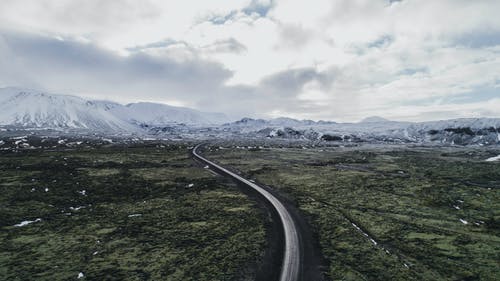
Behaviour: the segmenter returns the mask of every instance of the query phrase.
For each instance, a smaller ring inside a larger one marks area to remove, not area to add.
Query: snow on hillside
[[[328,141],[405,142],[420,143],[427,142],[456,145],[489,145],[500,144],[500,118],[469,118],[424,122],[404,122],[392,121],[377,117],[369,117],[358,123],[338,123],[327,121],[298,120],[290,118],[260,119],[245,118],[228,124],[228,118],[223,114],[202,112],[192,109],[145,102],[124,105],[107,101],[93,101],[73,96],[47,94],[39,91],[11,88],[0,89],[0,131],[6,131],[5,125],[25,129],[72,129],[113,134],[118,132],[123,133],[135,133],[147,136],[175,138],[202,138],[207,137],[264,138],[299,139],[318,141]]]
[[[338,123],[330,121],[324,121],[298,120],[290,118],[279,118],[267,120],[261,119],[244,118],[238,121],[226,124],[223,125],[229,128],[242,130],[246,132],[251,131],[258,131],[267,128],[284,128],[288,127],[301,130],[312,129],[323,132],[343,134],[356,133],[378,133],[397,130],[405,127],[412,123],[406,122],[386,121],[382,122],[352,123]]]
[[[288,118],[279,118],[267,120],[261,119],[244,118],[238,121],[223,125],[229,127],[244,127],[247,129],[259,130],[268,127],[272,128],[283,127],[292,127],[298,129],[313,128],[321,131],[325,131],[341,133],[363,133],[368,134],[372,133],[376,134],[385,133],[395,133],[400,131],[418,133],[425,133],[432,130],[443,130],[451,128],[469,128],[473,129],[500,128],[500,118],[466,118],[445,120],[425,122],[414,122],[392,121],[378,117],[368,117],[357,123],[318,122],[307,120],[299,120]]]
[[[484,161],[490,162],[499,161],[500,161],[500,155],[493,157],[491,157],[489,158]]]
[[[436,121],[432,121],[416,123],[412,126],[410,126],[412,129],[425,131],[430,130],[442,130],[448,128],[464,128],[468,127],[472,129],[477,129],[488,128],[492,127],[496,128],[500,127],[500,118],[457,118],[459,119],[442,120]]]
[[[49,94],[40,91],[17,88],[0,88],[0,125],[7,125],[24,128],[65,129],[79,129],[104,132],[138,132],[142,130],[138,125],[162,126],[176,124],[183,124],[195,126],[203,126],[221,124],[229,121],[225,114],[201,112],[193,109],[146,102],[129,104],[125,106],[117,103],[106,101],[93,101],[74,96]]]
[[[229,127],[244,127],[248,129],[261,129],[267,127],[301,127],[306,126],[329,125],[336,124],[335,122],[327,121],[320,121],[316,122],[311,120],[299,120],[291,118],[283,117],[271,119],[268,120],[260,119],[244,118],[235,122],[229,123],[224,124],[224,126]]]
[[[9,125],[28,128],[85,129],[103,131],[132,131],[137,130],[136,127],[118,118],[109,112],[103,103],[96,103],[78,97],[62,95],[57,95],[49,94],[38,91],[15,88],[4,88],[0,90],[0,125]]]
[[[377,117],[370,117],[358,123],[344,123],[304,121],[286,118],[281,118],[268,120],[245,118],[239,121],[223,125],[233,133],[237,133],[272,138],[284,138],[317,140],[318,139],[348,141],[356,140],[361,141],[418,142],[434,142],[446,144],[467,145],[471,144],[482,145],[500,144],[500,118],[481,118],[455,119],[420,123],[392,121]]]
[[[134,103],[119,107],[115,107],[110,110],[113,114],[123,120],[139,124],[146,124],[156,126],[161,126],[175,124],[202,125],[212,125],[226,123],[229,119],[224,114],[218,113],[211,113],[201,112],[193,109],[187,108],[170,106],[165,104],[161,104],[144,102]]]

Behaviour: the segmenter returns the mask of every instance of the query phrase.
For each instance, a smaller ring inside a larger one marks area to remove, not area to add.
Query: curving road
[[[244,184],[255,190],[271,203],[279,215],[283,227],[283,231],[285,238],[284,256],[279,281],[295,281],[300,280],[301,255],[300,250],[300,242],[297,228],[291,215],[285,207],[276,197],[266,190],[258,185],[240,176],[205,158],[197,153],[197,149],[202,145],[200,144],[193,148],[192,153],[195,158],[223,173]]]

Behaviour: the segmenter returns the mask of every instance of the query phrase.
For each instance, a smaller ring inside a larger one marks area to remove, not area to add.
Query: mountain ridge
[[[176,124],[199,125],[210,125],[221,124],[230,120],[224,114],[218,113],[203,112],[190,108],[170,106],[165,104],[146,102],[132,103],[125,105],[110,101],[84,99],[80,97],[69,95],[51,94],[41,91],[19,88],[9,87],[0,89],[0,125],[7,125],[26,128],[33,128],[64,129],[69,128],[87,130],[123,132],[140,130],[139,124],[162,126]]]
[[[0,88],[0,126],[2,131],[6,131],[5,126],[23,130],[44,129],[79,131],[109,135],[118,133],[124,135],[139,135],[180,139],[187,138],[195,139],[216,138],[244,138],[248,137],[334,141],[345,141],[434,142],[456,144],[500,144],[500,118],[463,118],[422,122],[411,122],[393,121],[378,117],[369,117],[358,123],[338,123],[331,121],[300,120],[284,117],[269,119],[255,119],[246,117],[232,122],[224,114],[198,111],[194,109],[149,102],[141,102],[124,105],[112,101],[90,100],[74,96],[49,94],[45,92],[15,88]]]

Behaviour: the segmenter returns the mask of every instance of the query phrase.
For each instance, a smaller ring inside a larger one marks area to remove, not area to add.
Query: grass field
[[[248,149],[231,147],[222,149],[214,146],[205,151],[205,155],[224,165],[240,170],[248,177],[270,186],[292,197],[303,212],[319,238],[322,251],[329,264],[328,276],[334,280],[500,280],[500,163],[484,162],[486,158],[500,154],[499,150],[427,147],[374,146],[343,148],[254,148]]]
[[[79,149],[65,151],[39,151],[1,152],[0,158],[0,280],[76,280],[78,276],[88,280],[252,280],[261,261],[266,244],[264,223],[267,217],[253,202],[234,187],[195,164],[190,158],[187,146],[156,146],[151,147]]]

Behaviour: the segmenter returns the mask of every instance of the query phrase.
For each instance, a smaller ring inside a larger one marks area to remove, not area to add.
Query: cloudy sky
[[[463,117],[500,117],[500,1],[496,0],[324,0],[305,1],[301,0],[118,0],[108,1],[86,0],[1,0],[0,5],[0,86],[15,86],[122,102],[151,101],[191,107],[208,111],[224,112],[232,116],[272,117],[283,116],[317,120],[356,121],[365,117],[376,115],[398,120],[424,120]]]

